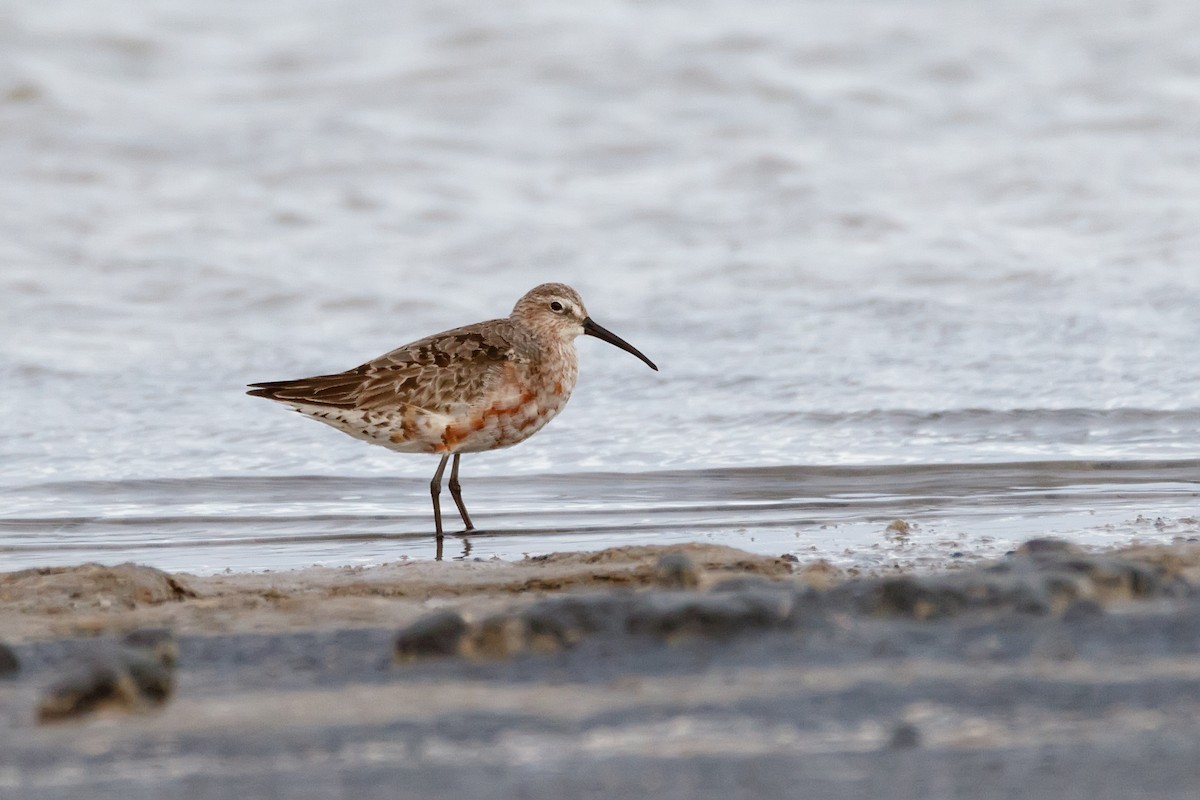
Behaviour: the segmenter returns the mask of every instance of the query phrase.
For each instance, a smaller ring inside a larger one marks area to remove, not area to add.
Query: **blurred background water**
[[[376,449],[241,393],[246,382],[339,371],[433,331],[506,314],[521,293],[547,279],[576,285],[594,317],[659,362],[661,374],[596,340],[581,340],[581,383],[563,415],[526,445],[463,460],[464,494],[484,534],[447,545],[457,555],[516,557],[555,549],[698,539],[858,563],[1005,549],[1030,534],[1057,533],[1090,543],[1197,535],[1200,403],[1200,4],[1183,0],[1019,0],[1001,5],[873,0],[509,3],[349,0],[8,2],[0,13],[0,568],[128,558],[196,572],[433,556],[427,491],[435,460]],[[925,532],[902,546],[882,544],[885,522],[902,515]]]

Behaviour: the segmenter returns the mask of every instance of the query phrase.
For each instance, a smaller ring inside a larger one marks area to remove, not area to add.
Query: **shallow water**
[[[311,476],[85,481],[28,486],[4,496],[10,513],[0,521],[5,558],[13,567],[87,560],[134,561],[194,572],[348,564],[368,565],[408,558],[513,558],[567,549],[598,549],[616,544],[664,544],[706,540],[766,554],[792,554],[806,560],[819,557],[855,569],[942,567],[955,560],[999,556],[1032,536],[1057,535],[1092,545],[1118,545],[1138,540],[1197,541],[1200,461],[1164,462],[1036,462],[978,465],[916,465],[877,467],[763,467],[631,473],[594,473],[482,478],[472,482],[470,497],[480,531],[448,536],[439,547],[429,532],[428,485],[424,480]],[[887,529],[896,517],[912,526],[900,534]]]
[[[995,8],[942,2],[760,2],[561,4],[532,0],[502,9],[467,3],[137,3],[133,1],[0,5],[0,556],[0,567],[133,558],[178,569],[269,568],[431,556],[427,486],[435,461],[373,448],[241,393],[244,383],[345,369],[422,334],[506,313],[520,293],[546,279],[579,287],[594,316],[659,362],[660,374],[596,340],[581,341],[581,384],[564,414],[526,445],[464,460],[464,492],[479,525],[468,555],[511,557],[568,548],[696,539],[847,561],[1001,551],[1027,535],[1052,532],[1091,544],[1197,535],[1200,291],[1200,6],[1187,2],[1026,0]],[[919,524],[908,545],[884,539],[886,521],[899,516]],[[907,489],[909,470],[931,469],[945,493]],[[1107,483],[1081,480],[1093,462],[1109,464]],[[446,555],[463,555],[467,541],[448,539]]]

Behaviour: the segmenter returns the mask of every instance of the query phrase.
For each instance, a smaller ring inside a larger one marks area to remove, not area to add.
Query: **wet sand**
[[[796,563],[785,559],[761,556],[716,544],[675,547],[620,547],[593,553],[565,553],[518,561],[398,561],[375,567],[316,568],[200,576],[170,573],[132,563],[108,567],[97,564],[26,570],[0,575],[0,641],[16,642],[47,638],[112,634],[139,627],[168,626],[180,634],[201,635],[291,631],[314,631],[404,624],[431,609],[451,604],[472,613],[501,607],[517,598],[544,593],[611,587],[641,588],[653,584],[655,561],[667,552],[687,553],[708,574],[756,574],[774,577],[789,575]],[[843,571],[817,561],[804,572],[842,575]]]
[[[0,637],[21,662],[19,673],[0,681],[0,795],[6,798],[279,797],[763,797],[1194,797],[1200,775],[1200,545],[1155,546],[1092,553],[1039,539],[999,561],[923,571],[854,575],[825,562],[761,556],[719,546],[630,547],[509,562],[402,562],[364,569],[321,569],[196,577],[133,566],[60,568],[0,574]],[[131,712],[110,709],[51,725],[37,725],[35,708],[56,680],[132,629],[169,626],[179,647],[168,701]]]

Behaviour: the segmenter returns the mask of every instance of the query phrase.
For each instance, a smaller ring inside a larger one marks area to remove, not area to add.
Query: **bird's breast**
[[[446,425],[440,440],[434,447],[433,452],[477,452],[508,447],[524,441],[542,428],[562,410],[574,388],[578,375],[573,360],[554,369],[531,370],[520,365],[507,364],[502,376],[485,399]]]

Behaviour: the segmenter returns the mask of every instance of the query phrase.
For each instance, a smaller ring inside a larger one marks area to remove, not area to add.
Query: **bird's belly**
[[[439,454],[478,452],[508,447],[520,443],[537,432],[556,416],[566,402],[566,396],[522,395],[510,404],[498,403],[479,410],[464,410],[460,413],[438,414],[411,409],[393,414],[366,415],[356,410],[335,410],[312,408],[297,409],[306,415],[330,425],[354,437],[395,451]]]
[[[459,453],[478,452],[508,447],[520,443],[537,432],[559,413],[566,401],[565,395],[527,393],[512,404],[496,404],[472,413],[447,425],[433,452],[450,452]]]
[[[317,406],[296,406],[296,410],[311,418],[316,419],[356,438],[400,452],[437,452],[434,446],[440,442],[442,432],[453,421],[450,417],[402,407],[393,410],[370,412],[359,409],[334,409]]]
[[[478,452],[508,447],[520,443],[537,432],[558,414],[569,398],[574,385],[573,374],[565,374],[564,380],[552,382],[512,380],[498,386],[483,402],[436,412],[409,405],[400,405],[385,410],[336,409],[314,406],[295,406],[297,410],[357,438],[395,451],[438,454]]]

